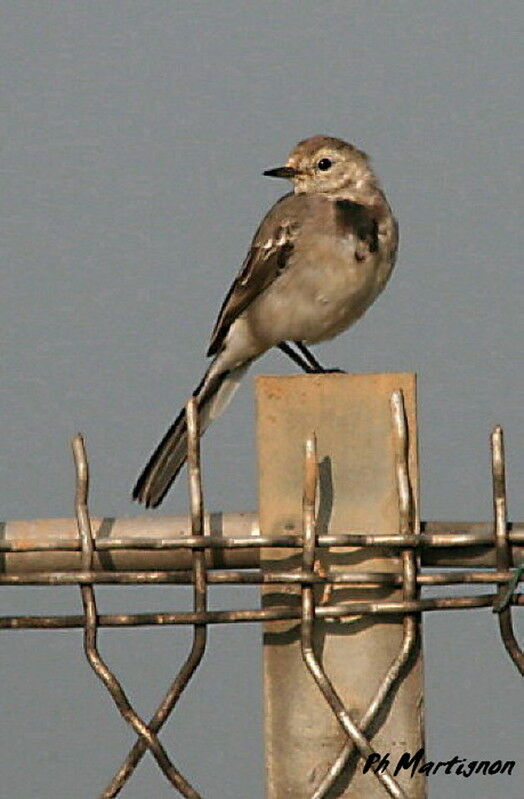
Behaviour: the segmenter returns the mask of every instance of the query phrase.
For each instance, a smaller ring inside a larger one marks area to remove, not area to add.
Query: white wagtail
[[[384,288],[394,266],[398,239],[397,223],[365,153],[340,139],[324,136],[314,136],[299,143],[291,153],[285,166],[267,170],[264,175],[289,179],[295,188],[276,202],[263,220],[254,237],[247,256],[224,301],[212,334],[208,354],[213,360],[193,395],[197,398],[201,434],[225,408],[253,360],[275,345],[308,372],[326,372],[305,346],[334,337],[359,319]],[[186,459],[187,433],[185,414],[182,410],[155,450],[134,487],[133,497],[148,507],[159,506]]]

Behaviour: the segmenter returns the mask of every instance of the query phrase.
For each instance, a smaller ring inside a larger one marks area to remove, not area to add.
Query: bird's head
[[[377,188],[377,181],[370,167],[367,155],[352,145],[336,138],[318,135],[300,142],[291,152],[285,165],[263,172],[266,176],[286,178],[293,182],[295,193],[323,193],[330,194],[346,189],[358,192]]]

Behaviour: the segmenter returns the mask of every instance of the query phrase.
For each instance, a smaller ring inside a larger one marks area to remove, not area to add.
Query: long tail
[[[162,439],[139,477],[133,490],[133,498],[147,507],[158,507],[187,459],[187,431],[185,407],[179,414]],[[235,393],[244,374],[249,367],[250,361],[229,371],[217,372],[216,360],[214,361],[193,393],[197,400],[199,417],[200,432],[201,436],[213,420],[219,416],[227,406]]]

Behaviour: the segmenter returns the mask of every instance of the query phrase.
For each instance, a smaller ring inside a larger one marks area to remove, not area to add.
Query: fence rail
[[[407,436],[401,392],[392,396],[392,420],[396,441],[396,463],[401,529],[397,535],[366,531],[333,536],[316,533],[315,497],[319,478],[313,436],[306,443],[303,521],[301,530],[288,528],[271,537],[260,535],[256,514],[205,514],[203,508],[195,401],[188,402],[190,516],[169,518],[91,519],[87,508],[88,464],[81,436],[72,442],[76,469],[76,519],[4,522],[0,546],[0,585],[79,585],[84,609],[83,615],[0,616],[0,629],[51,629],[83,627],[84,647],[89,663],[110,694],[118,710],[139,738],[101,798],[117,796],[145,752],[149,750],[170,783],[181,795],[198,799],[200,795],[173,764],[157,735],[200,662],[205,651],[207,624],[299,620],[303,660],[348,737],[345,745],[312,796],[316,799],[326,797],[356,748],[363,758],[373,752],[366,733],[398,679],[417,642],[417,614],[432,611],[490,608],[497,612],[502,640],[517,669],[524,675],[524,656],[512,629],[512,606],[524,606],[524,595],[517,592],[524,560],[524,523],[507,521],[503,437],[500,427],[491,436],[494,517],[492,522],[422,522],[420,534],[412,534],[409,477],[407,470]],[[378,688],[372,703],[358,724],[350,717],[314,652],[312,633],[316,618],[331,622],[367,615],[377,618],[401,616],[404,626],[402,649]],[[97,638],[98,627],[133,627],[144,625],[193,625],[193,642],[188,657],[148,724],[132,708],[120,684],[99,653]],[[93,586],[98,585],[156,585],[177,584],[193,586],[193,609],[186,612],[99,614]],[[298,586],[302,601],[254,609],[208,610],[207,586],[232,584]],[[401,555],[401,572],[324,570],[317,568],[317,557],[323,550],[360,546]],[[401,598],[315,603],[314,586],[334,587],[403,589]],[[495,586],[495,592],[472,596],[420,597],[419,589],[458,584]],[[301,564],[293,569],[261,568],[261,549],[300,550]],[[406,794],[388,772],[377,776],[388,795],[400,799]],[[421,571],[421,568],[441,568],[447,571]]]

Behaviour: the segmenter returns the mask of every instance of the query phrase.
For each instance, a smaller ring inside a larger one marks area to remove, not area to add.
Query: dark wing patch
[[[264,241],[256,238],[224,301],[212,334],[207,356],[212,356],[218,352],[232,324],[238,317],[286,268],[293,250],[293,241],[296,230],[296,226],[287,220],[275,228],[272,235]]]
[[[289,240],[280,246],[276,254],[277,270],[277,275],[281,274],[286,268],[294,248],[294,244]]]
[[[375,253],[378,249],[378,223],[369,208],[361,204],[345,199],[336,201],[336,224],[339,235],[345,236],[351,233],[355,235],[359,241],[365,244],[369,253]],[[366,256],[361,252],[361,248],[357,248],[355,256],[358,260],[362,260]]]

